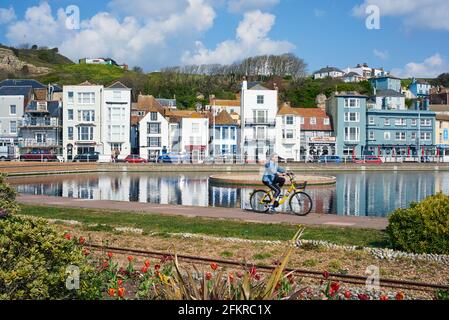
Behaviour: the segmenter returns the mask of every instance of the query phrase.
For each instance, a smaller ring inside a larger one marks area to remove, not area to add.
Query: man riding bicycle
[[[279,157],[277,154],[273,154],[270,158],[269,162],[265,163],[265,170],[262,181],[269,188],[274,191],[274,202],[270,206],[270,213],[275,213],[276,212],[275,208],[279,207],[279,202],[282,188],[286,181],[286,180],[280,176],[286,174],[286,170],[278,166]]]

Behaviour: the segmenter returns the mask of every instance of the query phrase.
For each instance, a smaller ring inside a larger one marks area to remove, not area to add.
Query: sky
[[[15,46],[26,44],[53,47],[58,47],[61,53],[76,61],[85,57],[110,57],[118,62],[140,67],[149,72],[165,67],[191,64],[232,63],[254,55],[292,53],[303,59],[308,65],[308,72],[312,73],[325,66],[334,66],[342,69],[366,62],[372,67],[382,67],[400,77],[435,77],[444,72],[449,72],[449,0],[206,0],[4,0],[0,0],[0,43]]]

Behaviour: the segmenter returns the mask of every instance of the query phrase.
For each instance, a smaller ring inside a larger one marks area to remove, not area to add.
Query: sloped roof
[[[301,125],[301,129],[305,131],[332,131],[332,127],[329,120],[329,125],[324,125],[324,119],[329,119],[329,117],[323,109],[317,108],[294,108],[287,104],[284,104],[279,111],[277,115],[295,115],[304,118],[304,124]],[[309,122],[311,118],[316,118],[316,123],[317,124],[313,125]]]
[[[237,125],[236,121],[235,121],[227,111],[223,110],[216,118],[215,116],[215,124],[218,125]]]
[[[361,75],[355,72],[350,72],[346,74],[345,73],[344,77],[362,77]]]
[[[118,81],[114,83],[108,87],[106,88],[115,89],[131,89],[129,88],[122,83]]]
[[[248,89],[251,90],[269,90],[269,89],[263,86],[258,82],[250,82],[252,83],[248,83]]]
[[[132,105],[132,109],[134,110],[145,111],[146,113],[151,112],[158,112],[164,115],[165,114],[165,110],[163,107],[154,96],[150,95],[139,95],[138,98],[137,103],[133,103]]]
[[[39,89],[46,88],[46,85],[45,85],[41,83],[36,80],[28,79],[8,79],[0,82],[0,87],[7,86],[22,86],[20,87],[27,86],[31,87],[34,89]]]
[[[175,107],[177,102],[176,99],[170,99],[158,98],[156,99],[159,103],[159,104],[163,106],[164,107]]]
[[[3,86],[1,87],[0,88],[0,96],[29,96],[31,93],[33,88],[30,86]]]
[[[333,72],[339,72],[344,73],[343,71],[338,68],[334,67],[330,67],[328,66],[326,67],[321,69],[313,73],[313,74],[317,74]]]
[[[210,104],[211,105],[213,105],[223,107],[240,107],[241,105],[241,104],[240,100],[227,100],[211,99]]]
[[[436,116],[436,120],[439,121],[449,121],[449,115],[445,115],[437,114]]]

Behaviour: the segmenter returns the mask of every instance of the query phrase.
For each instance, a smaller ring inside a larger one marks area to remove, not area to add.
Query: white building
[[[276,130],[276,119],[278,108],[278,90],[270,90],[256,83],[249,84],[245,80],[242,85],[241,102],[241,148],[242,156],[249,162],[265,160],[275,151]]]
[[[63,157],[68,161],[72,160],[76,155],[80,154],[98,152],[103,154],[103,148],[101,136],[101,131],[102,125],[101,120],[102,100],[104,87],[101,85],[93,85],[88,82],[78,85],[64,86],[63,91]]]
[[[294,109],[289,106],[288,104],[284,104],[279,111],[276,120],[276,145],[275,150],[277,154],[281,157],[287,160],[300,161],[301,141],[301,118]]]
[[[162,108],[151,107],[149,111],[139,123],[139,136],[140,156],[145,159],[152,160],[157,160],[157,159],[164,149],[168,152],[170,148],[169,139],[169,121],[164,117]]]
[[[345,74],[345,72],[335,67],[331,67],[327,66],[327,67],[321,69],[313,73],[314,80],[315,79],[324,79],[329,77],[332,78],[339,78],[344,76]]]
[[[386,74],[383,68],[372,68],[368,66],[368,64],[364,63],[366,64],[359,64],[355,67],[349,67],[344,70],[346,74],[353,73],[355,73],[361,76],[366,79],[386,75]]]
[[[209,153],[209,118],[197,113],[189,117],[183,117],[181,120],[181,125],[180,129],[181,135],[181,152],[189,154],[193,163],[197,163],[202,161]]]
[[[105,156],[118,155],[118,159],[123,159],[131,154],[130,137],[130,125],[131,103],[131,89],[126,87],[121,82],[117,82],[103,90],[102,108],[101,115],[101,135],[103,146],[103,153]]]

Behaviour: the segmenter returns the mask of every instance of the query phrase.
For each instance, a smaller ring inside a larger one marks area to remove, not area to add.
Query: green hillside
[[[28,63],[32,64],[38,67],[46,67],[51,68],[57,65],[69,65],[74,63],[71,60],[64,56],[60,54],[57,48],[50,49],[44,48],[38,48],[34,47],[33,49],[19,49],[11,47],[4,46],[0,44],[1,48],[12,50],[15,55],[21,60]]]

